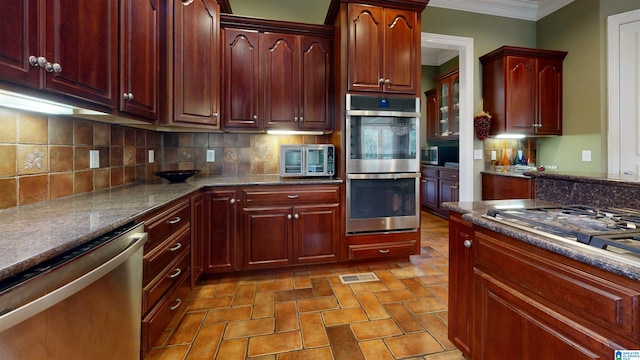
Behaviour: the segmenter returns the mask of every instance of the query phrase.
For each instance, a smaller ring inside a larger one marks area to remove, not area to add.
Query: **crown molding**
[[[437,7],[483,14],[513,18],[532,21],[536,21],[573,2],[575,0],[431,0],[427,6]]]

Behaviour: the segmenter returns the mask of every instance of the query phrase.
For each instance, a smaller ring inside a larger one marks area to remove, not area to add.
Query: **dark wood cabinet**
[[[510,175],[505,175],[486,173],[481,173],[482,183],[482,200],[524,199],[531,199],[535,198],[535,183],[530,177]]]
[[[448,210],[442,207],[440,203],[447,202],[454,202],[459,200],[459,170],[455,168],[446,168],[441,166],[429,165],[423,165],[421,171],[422,190],[421,195],[422,198],[421,203],[422,209],[444,217],[448,216]]]
[[[425,92],[425,106],[426,130],[425,132],[427,140],[440,140],[439,109],[436,90],[435,88]]]
[[[260,70],[259,65],[259,56],[258,31],[226,28],[222,30],[223,36],[224,75],[223,96],[224,100],[223,119],[223,128],[230,129],[258,130],[260,126],[259,119],[263,112],[261,94],[259,87]]]
[[[184,6],[181,1],[167,0],[167,6],[164,33],[169,41],[165,44],[164,55],[166,62],[163,72],[166,78],[166,99],[167,107],[166,114],[162,114],[160,122],[164,124],[204,128],[212,130],[220,129],[220,106],[221,68],[220,25],[220,7],[217,1],[213,0],[196,1]]]
[[[252,130],[309,130],[332,131],[332,58],[333,28],[325,26],[289,23],[224,15],[220,18],[223,26],[224,86],[224,99],[223,124],[225,129]]]
[[[492,115],[491,134],[516,133],[531,135],[562,135],[562,67],[566,52],[504,46],[479,58],[482,64],[483,80],[482,89],[484,102],[484,110]]]
[[[340,236],[339,232],[340,224],[339,187],[330,185],[324,186],[292,186],[272,188],[252,188],[243,190],[242,227],[243,265],[245,269],[268,268],[296,264],[337,262],[339,257]]]
[[[204,270],[206,273],[227,272],[240,269],[239,259],[238,228],[240,225],[238,219],[238,194],[239,190],[235,189],[215,188],[206,191],[204,195],[204,239],[203,254]]]
[[[160,32],[160,6],[164,6],[160,0],[139,1],[135,0],[120,0],[120,100],[119,110],[125,113],[138,116],[153,121],[158,118],[159,88],[159,60],[160,54],[159,50]]]
[[[452,213],[450,217],[449,296],[449,339],[468,357],[474,359],[500,359],[505,358],[538,359],[602,359],[613,358],[615,349],[636,349],[640,344],[639,318],[640,306],[640,285],[635,281],[569,258],[472,224],[462,219],[460,214]]]
[[[3,4],[3,10],[0,16],[0,36],[3,40],[3,45],[0,51],[0,76],[3,81],[34,89],[45,90],[49,93],[73,99],[72,103],[85,102],[102,106],[100,109],[115,109],[117,104],[118,44],[118,0],[62,0],[42,1],[20,0]]]
[[[430,137],[433,139],[443,140],[456,139],[459,137],[460,122],[459,101],[460,92],[459,79],[459,72],[458,67],[435,78],[436,84],[436,99],[437,107],[435,119],[435,123],[430,126],[438,130]]]
[[[348,91],[356,91],[419,94],[420,54],[420,20],[417,12],[408,10],[395,9],[363,4],[348,3],[348,37],[347,41],[348,73]]]
[[[204,215],[204,195],[199,191],[190,197],[191,205],[191,268],[192,272],[191,279],[191,286],[195,287],[198,281],[204,272],[205,251],[208,237],[205,236],[205,227],[206,223]]]
[[[471,325],[469,320],[472,314],[471,309],[472,304],[471,297],[471,288],[473,272],[473,228],[472,224],[462,219],[461,214],[452,212],[449,217],[449,262],[456,265],[449,267],[449,298],[448,303],[449,307],[448,332],[448,337],[457,348],[462,351],[465,357],[470,357],[471,329]]]

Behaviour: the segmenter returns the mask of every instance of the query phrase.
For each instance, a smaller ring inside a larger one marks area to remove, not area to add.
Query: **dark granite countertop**
[[[507,176],[523,178],[527,178],[531,177],[529,175],[525,175],[524,172],[520,171],[505,171],[489,170],[485,170],[480,173],[485,174],[500,176]]]
[[[524,175],[534,178],[562,180],[573,182],[593,184],[608,185],[627,187],[640,188],[640,175],[606,174],[608,173],[591,173],[569,172],[547,171],[537,171],[525,172]]]
[[[164,180],[149,181],[57,199],[40,203],[0,210],[0,280],[32,267],[54,256],[128,223],[137,217],[155,210],[169,203],[204,187],[233,186],[286,185],[342,184],[343,180],[335,178],[282,178],[277,175],[258,175],[235,177],[194,177],[184,183],[170,184]]]
[[[636,280],[640,280],[640,266],[633,265],[622,261],[604,256],[587,245],[568,241],[566,242],[549,238],[525,231],[482,217],[489,209],[496,208],[548,206],[559,205],[552,202],[532,199],[534,200],[503,200],[468,202],[452,202],[444,203],[443,206],[449,210],[463,214],[464,219],[474,224],[511,237],[524,242],[590,265]]]

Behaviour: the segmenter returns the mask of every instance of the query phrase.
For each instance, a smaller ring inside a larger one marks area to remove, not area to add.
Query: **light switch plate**
[[[492,150],[491,153],[491,160],[496,160],[497,158],[497,152],[494,150]]]
[[[215,150],[208,149],[206,153],[206,162],[215,162]]]
[[[477,160],[481,160],[482,158],[482,150],[480,149],[475,149],[474,152],[474,159]]]
[[[591,160],[591,151],[589,150],[583,150],[582,153],[582,161],[585,162],[590,162]]]
[[[151,164],[155,162],[155,157],[154,150],[149,150],[148,153],[148,160],[149,164]]]
[[[90,150],[89,153],[90,159],[89,164],[89,168],[92,169],[99,168],[99,150]]]

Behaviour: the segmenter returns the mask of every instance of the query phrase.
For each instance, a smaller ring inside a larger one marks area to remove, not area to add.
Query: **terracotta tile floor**
[[[383,261],[352,266],[342,265],[312,267],[278,272],[268,271],[252,275],[211,279],[205,281],[192,291],[190,303],[185,314],[168,329],[146,359],[187,360],[195,359],[308,360],[322,359],[351,360],[423,359],[436,360],[464,359],[447,338],[448,250],[448,222],[441,218],[422,212],[421,255],[412,256],[407,262]],[[343,285],[338,275],[373,271],[381,281]]]

